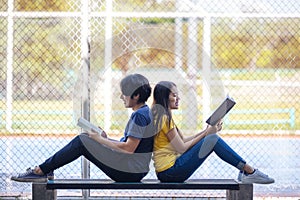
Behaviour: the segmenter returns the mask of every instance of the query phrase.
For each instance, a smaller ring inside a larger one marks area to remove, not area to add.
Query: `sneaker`
[[[54,179],[54,175],[53,171],[45,175],[39,175],[35,173],[34,174],[34,170],[30,168],[28,168],[25,173],[20,173],[15,176],[12,176],[11,179],[12,180],[20,182],[45,182],[48,180],[46,179],[52,180]]]
[[[254,183],[261,184],[270,184],[275,182],[275,180],[267,175],[263,173],[257,169],[256,168],[253,174],[245,174],[247,173],[240,172],[238,176],[238,181],[242,182],[243,183],[250,184]]]
[[[237,181],[238,180],[240,182],[241,182],[243,174],[243,171],[240,171],[238,175]]]

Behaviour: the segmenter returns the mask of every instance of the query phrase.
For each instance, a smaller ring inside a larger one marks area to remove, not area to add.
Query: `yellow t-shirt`
[[[162,118],[162,127],[160,131],[157,134],[154,139],[154,148],[153,159],[156,172],[161,172],[173,166],[176,160],[176,158],[180,155],[176,151],[172,146],[167,137],[167,133],[172,129],[177,127],[175,125],[173,120],[171,120],[170,127],[168,126],[168,122],[167,117],[165,114]]]

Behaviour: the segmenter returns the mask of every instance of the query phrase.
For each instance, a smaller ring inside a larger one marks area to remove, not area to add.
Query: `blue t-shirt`
[[[152,152],[153,148],[153,140],[154,132],[152,120],[152,117],[150,109],[147,105],[145,105],[140,108],[131,114],[131,116],[126,126],[124,133],[124,137],[122,137],[119,141],[126,142],[129,136],[140,139],[140,142],[138,146],[135,151],[135,153],[147,153]]]

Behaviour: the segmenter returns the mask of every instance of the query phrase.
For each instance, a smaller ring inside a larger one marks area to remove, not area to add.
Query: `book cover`
[[[77,125],[86,131],[92,132],[93,131],[97,132],[97,133],[101,134],[103,131],[102,129],[94,125],[85,119],[81,117],[78,120]]]
[[[233,107],[236,103],[231,97],[227,96],[226,98],[212,114],[206,121],[206,123],[213,126],[223,118]]]

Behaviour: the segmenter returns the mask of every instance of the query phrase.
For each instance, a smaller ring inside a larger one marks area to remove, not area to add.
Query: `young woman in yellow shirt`
[[[154,99],[152,109],[153,118],[157,134],[154,139],[154,150],[153,159],[156,172],[158,179],[162,182],[183,182],[189,178],[201,165],[212,152],[215,152],[221,159],[240,170],[238,180],[244,183],[255,183],[266,184],[273,183],[274,179],[270,177],[246,163],[246,161],[242,158],[223,140],[216,133],[222,129],[222,122],[219,122],[217,125],[213,126],[208,125],[206,129],[190,137],[185,137],[177,127],[172,117],[172,110],[178,109],[180,99],[178,94],[177,87],[173,82],[165,81],[161,81],[154,87]]]

